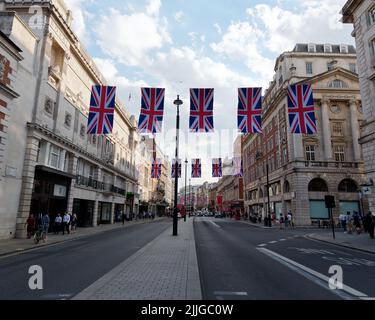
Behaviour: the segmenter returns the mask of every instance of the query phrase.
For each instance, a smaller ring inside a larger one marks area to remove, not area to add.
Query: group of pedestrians
[[[50,229],[51,225],[51,219],[47,213],[41,214],[36,215],[36,217],[32,214],[30,214],[25,224],[27,227],[27,238],[29,239],[34,236],[37,231],[44,233],[44,239],[47,240],[47,235]],[[78,223],[78,219],[76,214],[71,214],[65,213],[62,217],[60,213],[54,218],[53,228],[54,234],[58,235],[61,231],[64,236],[66,231],[69,235],[71,232],[75,232]]]
[[[362,232],[369,233],[371,239],[374,239],[375,225],[375,216],[369,211],[365,216],[361,216],[358,212],[354,212],[353,216],[349,211],[346,215],[342,213],[339,217],[339,221],[345,233],[352,234],[355,232],[360,235]]]
[[[285,229],[294,229],[295,226],[293,218],[292,212],[288,211],[288,213],[284,215],[281,212],[279,220],[280,225],[280,229],[283,229],[283,226],[285,226]]]

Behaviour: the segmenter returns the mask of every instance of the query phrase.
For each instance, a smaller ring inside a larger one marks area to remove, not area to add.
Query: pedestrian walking
[[[25,224],[25,227],[27,224],[27,238],[30,239],[34,234],[35,233],[36,221],[33,214],[30,214]]]
[[[339,216],[339,220],[342,227],[344,231],[345,234],[347,231],[347,221],[346,217],[342,212]]]
[[[122,212],[121,215],[122,224],[124,225],[125,223],[126,216],[124,212]]]
[[[72,233],[76,233],[75,232],[77,228],[78,222],[78,218],[76,214],[73,214],[71,217],[71,229]]]
[[[281,212],[279,221],[280,223],[280,230],[283,229],[284,219],[284,217],[282,213]]]
[[[285,229],[287,229],[289,225],[288,215],[286,214],[285,213],[284,219]]]
[[[70,233],[70,215],[67,213],[65,213],[63,219],[63,235],[65,235],[65,230],[69,235]]]
[[[350,212],[348,210],[346,218],[347,229],[347,233],[349,234],[352,234],[353,228],[353,219]]]
[[[361,234],[362,228],[361,224],[361,220],[358,212],[354,212],[353,219],[354,227],[358,235]]]
[[[293,217],[291,212],[289,211],[287,215],[288,223],[290,229],[293,229],[294,228]]]
[[[60,214],[58,214],[55,219],[54,229],[54,233],[58,235],[61,230],[62,224],[62,218]]]
[[[363,220],[363,224],[365,233],[369,233],[372,217],[372,216],[371,212],[368,212],[364,218]]]
[[[49,232],[50,219],[48,214],[46,213],[45,213],[42,218],[42,225],[44,236],[43,241],[46,242],[47,238],[48,230]]]
[[[371,212],[369,213],[371,216],[371,221],[369,225],[369,232],[371,239],[374,239],[375,225],[375,217]]]

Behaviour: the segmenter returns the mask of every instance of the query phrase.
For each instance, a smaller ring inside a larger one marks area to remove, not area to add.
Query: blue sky
[[[195,182],[212,181],[210,174],[211,158],[231,156],[233,139],[236,135],[236,120],[237,88],[243,86],[261,86],[265,88],[272,79],[275,60],[280,53],[293,49],[296,42],[337,43],[355,44],[351,35],[352,27],[341,23],[339,13],[346,0],[188,0],[134,0],[130,1],[112,0],[64,0],[73,11],[74,20],[73,28],[109,83],[118,86],[118,96],[129,112],[138,118],[140,102],[140,86],[154,86],[166,88],[166,102],[163,134],[158,135],[158,140],[168,155],[173,156],[174,148],[175,109],[172,103],[178,93],[185,103],[182,109],[182,143],[180,152],[183,158],[202,158],[205,169],[204,178]],[[216,135],[198,135],[188,134],[189,92],[190,87],[215,87],[215,125],[217,129]],[[130,92],[133,99],[127,101]]]

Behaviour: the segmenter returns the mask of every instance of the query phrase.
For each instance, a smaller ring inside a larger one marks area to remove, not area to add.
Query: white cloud
[[[222,33],[222,29],[218,23],[215,23],[214,26],[218,34],[221,35]]]
[[[166,43],[171,43],[171,39],[167,30],[167,21],[165,18],[159,19],[159,13],[161,2],[158,0],[151,0],[148,5],[145,12],[134,12],[128,15],[114,9],[110,9],[109,14],[102,17],[97,26],[96,31],[98,44],[105,53],[127,65],[132,66],[139,66],[149,62],[149,58],[148,54],[152,51],[159,49]]]
[[[183,21],[184,15],[183,11],[179,11],[174,14],[174,18],[176,22],[181,23]]]

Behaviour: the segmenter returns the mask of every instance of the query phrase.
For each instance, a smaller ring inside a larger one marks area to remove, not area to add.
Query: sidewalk
[[[62,235],[61,231],[59,235],[49,234],[46,243],[42,241],[38,244],[34,243],[33,239],[18,239],[0,240],[0,256],[9,255],[9,254],[18,253],[43,247],[52,245],[63,242],[71,241],[75,239],[92,235],[116,229],[125,228],[132,225],[146,223],[159,220],[165,218],[157,218],[154,220],[136,220],[129,222],[125,222],[124,226],[120,223],[109,225],[102,225],[95,227],[82,228],[78,228],[75,233],[68,234]]]
[[[186,223],[181,219],[178,224],[178,237],[172,237],[172,228],[169,228],[155,239],[94,283],[72,299],[75,300],[200,300],[202,299],[193,225],[194,218],[189,218]]]
[[[363,234],[359,235],[355,234],[345,234],[342,230],[335,232],[336,239],[333,239],[332,231],[328,231],[324,233],[318,234],[311,234],[306,237],[308,237],[317,240],[337,245],[353,249],[371,253],[375,253],[375,240],[370,238],[369,234]]]

